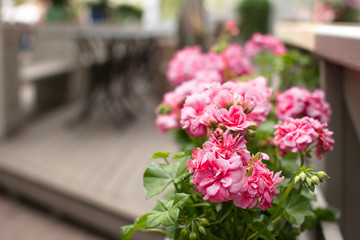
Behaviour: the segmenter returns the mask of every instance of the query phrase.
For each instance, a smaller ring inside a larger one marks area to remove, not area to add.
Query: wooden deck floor
[[[0,143],[0,169],[1,173],[0,184],[4,184],[10,187],[16,188],[28,195],[67,213],[81,216],[93,224],[97,222],[105,224],[106,220],[102,220],[96,213],[105,212],[116,218],[120,217],[128,221],[150,210],[154,205],[155,199],[145,200],[146,191],[142,184],[142,175],[145,169],[150,163],[149,157],[156,151],[167,151],[176,152],[176,147],[171,136],[157,133],[151,111],[144,111],[144,115],[122,127],[116,128],[104,117],[99,116],[92,120],[76,127],[70,128],[66,126],[66,122],[75,114],[77,106],[69,106],[54,113],[36,122],[24,130],[20,134]],[[92,211],[88,212],[87,206],[92,206]],[[119,226],[112,226],[118,231]],[[74,206],[73,200],[77,200]]]

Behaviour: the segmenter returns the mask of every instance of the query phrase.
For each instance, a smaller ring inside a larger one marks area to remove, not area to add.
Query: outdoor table
[[[89,68],[89,82],[86,99],[82,105],[78,114],[70,123],[77,123],[88,118],[98,99],[101,99],[101,103],[115,124],[119,124],[135,116],[132,105],[128,103],[130,98],[137,100],[134,92],[136,81],[141,78],[146,80],[150,86],[155,87],[157,85],[159,60],[157,52],[158,48],[157,40],[161,38],[173,37],[176,32],[175,26],[169,26],[165,27],[159,26],[155,29],[145,29],[138,26],[128,27],[121,27],[113,25],[96,25],[87,27],[75,26],[48,26],[42,30],[43,37],[61,39],[70,39],[76,42],[79,50],[79,56]]]

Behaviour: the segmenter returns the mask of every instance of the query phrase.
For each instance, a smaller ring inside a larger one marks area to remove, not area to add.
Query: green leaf
[[[301,229],[308,229],[312,231],[315,230],[315,229],[317,225],[317,217],[315,216],[307,216],[306,215],[305,220],[301,226]]]
[[[149,213],[146,214],[136,219],[132,225],[128,225],[121,227],[121,239],[123,240],[127,240],[131,239],[132,236],[136,230],[141,230],[146,228],[146,223],[147,217],[151,214]]]
[[[189,196],[188,194],[180,193],[179,193],[175,195],[174,199],[172,199],[168,201],[159,200],[156,205],[155,207],[148,217],[146,221],[146,226],[149,227],[155,227],[161,225],[167,226],[174,225],[177,221],[178,216],[180,211],[180,208],[185,204],[187,199]]]
[[[331,207],[327,208],[318,208],[314,210],[315,215],[317,216],[320,221],[335,221],[340,217],[340,213],[338,209]]]
[[[251,225],[253,222],[253,220],[250,214],[245,210],[241,209],[240,213],[241,213],[242,218],[245,220],[246,224]]]
[[[260,237],[263,237],[264,239],[271,240],[276,240],[275,238],[267,228],[265,228],[261,234]],[[253,230],[257,232],[261,231],[264,227],[264,224],[259,222],[255,222],[249,226]]]
[[[172,182],[176,183],[180,182],[186,178],[189,175],[186,164],[186,159],[179,159],[173,163],[167,164],[161,164],[154,162],[146,170],[144,174],[143,179],[144,187],[149,191],[146,195],[146,200],[164,191],[168,185],[172,183]]]
[[[300,225],[303,223],[306,216],[313,216],[313,212],[310,210],[311,208],[309,201],[299,193],[296,191],[292,191],[289,195],[283,206],[284,210],[284,215],[287,220],[291,223],[296,225]]]
[[[153,154],[150,159],[157,159],[162,158],[160,159],[165,159],[169,156],[170,152],[157,152]]]

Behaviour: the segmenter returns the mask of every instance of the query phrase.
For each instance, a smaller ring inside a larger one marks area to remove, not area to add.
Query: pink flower
[[[218,154],[223,158],[228,159],[231,155],[232,157],[233,153],[241,151],[242,149],[246,149],[246,141],[244,138],[244,136],[240,136],[240,134],[232,134],[230,130],[228,128],[223,134],[216,136],[211,132],[209,134],[209,143],[210,141],[212,151],[214,151]]]
[[[195,157],[200,159],[192,160],[196,162],[188,164],[189,170],[194,172],[192,181],[196,188],[204,197],[203,199],[215,203],[227,201],[233,199],[230,197],[234,194],[233,190],[237,192],[242,190],[245,185],[241,183],[245,180],[246,169],[241,163],[239,157],[235,154],[227,160],[220,157],[216,157],[214,153],[202,154],[204,153],[196,153]]]
[[[319,137],[317,147],[315,150],[315,153],[318,159],[321,159],[323,155],[325,155],[326,152],[333,150],[333,146],[335,142],[336,141],[332,138],[333,132],[329,130],[326,128],[325,128],[319,133]]]
[[[266,120],[267,115],[271,112],[272,106],[269,100],[272,93],[272,89],[267,87],[267,80],[263,77],[256,77],[256,78],[247,82],[240,82],[236,84],[236,92],[245,98],[250,106],[253,110],[247,116],[248,121],[253,121],[260,124]],[[246,109],[246,112],[249,112],[249,109]]]
[[[183,101],[182,97],[177,94],[176,92],[172,91],[165,94],[164,93],[162,104],[168,105],[172,107],[173,108],[180,108],[181,102]]]
[[[328,5],[321,1],[316,1],[313,7],[312,20],[316,22],[332,22],[336,17],[336,10],[330,5]]]
[[[234,101],[234,94],[227,90],[220,90],[217,95],[214,97],[213,101],[215,105],[219,108],[223,108],[228,109],[233,105]]]
[[[327,123],[325,123],[321,124],[318,120],[311,118],[307,118],[307,119],[317,133],[319,134],[318,141],[315,151],[315,153],[318,159],[321,159],[323,155],[327,152],[332,150],[335,142],[336,141],[332,138],[333,132],[327,129]]]
[[[198,71],[195,75],[195,79],[200,82],[217,82],[221,83],[223,79],[220,73],[214,69],[205,69]]]
[[[307,98],[307,103],[305,111],[305,113],[309,116],[318,120],[323,123],[328,123],[330,119],[331,114],[331,110],[330,105],[325,99],[325,94],[323,90],[317,89]]]
[[[235,205],[244,209],[249,208],[253,208],[260,198],[259,206],[263,211],[271,207],[273,202],[273,198],[280,192],[276,188],[276,184],[280,183],[285,177],[280,177],[281,171],[275,174],[271,171],[260,161],[253,162],[249,171],[252,171],[250,176],[247,178],[245,191],[240,192],[234,196],[233,200]]]
[[[224,70],[224,63],[222,55],[214,52],[212,51],[207,52],[209,53],[204,54],[205,63],[205,67],[206,69],[215,71],[222,75]]]
[[[277,56],[283,55],[286,53],[286,49],[284,45],[280,40],[275,37],[271,35],[264,35],[260,33],[254,33],[250,40],[246,42],[245,47],[245,54],[250,57],[252,57],[258,54],[263,51],[269,51],[273,54]]]
[[[225,65],[228,69],[230,71],[234,73],[238,76],[249,75],[251,75],[252,71],[252,64],[249,58],[243,54],[243,52],[241,46],[237,44],[229,44],[228,46],[222,54]]]
[[[248,121],[247,120],[246,114],[244,112],[242,107],[237,105],[232,105],[229,110],[223,108],[217,111],[216,116],[219,122],[225,126],[227,128],[234,131],[242,131],[246,129],[246,128],[250,126],[250,122]]]
[[[311,117],[319,120],[324,123],[330,121],[331,111],[329,103],[325,99],[325,94],[323,90],[317,89],[311,94],[306,88],[293,87],[281,93],[277,94],[276,100],[277,104],[276,109],[276,114],[279,120],[284,120],[290,117],[301,117],[307,115]]]
[[[277,94],[276,99],[276,116],[277,116],[279,120],[284,120],[290,117],[296,117],[300,115],[300,116],[304,113],[306,105],[306,101],[311,95],[311,94],[307,89],[303,88],[295,87],[293,87],[281,93]]]
[[[230,34],[235,36],[236,35],[239,33],[239,30],[238,30],[236,22],[232,20],[230,20],[226,22],[225,26],[225,30],[229,32]]]
[[[181,111],[181,125],[183,129],[186,129],[187,133],[191,135],[192,136],[202,138],[200,137],[205,137],[207,133],[207,129],[205,125],[200,121],[201,117],[204,112],[206,107],[210,100],[209,99],[205,94],[193,94],[195,95],[188,96],[185,102],[184,107]]]
[[[198,71],[204,69],[205,64],[205,60],[200,48],[200,47],[196,46],[194,47],[186,47],[183,49],[176,52],[174,56],[169,63],[169,67],[167,73],[167,78],[171,84],[176,86],[180,84],[193,78]]]
[[[178,129],[180,128],[180,124],[178,115],[174,113],[170,113],[170,114],[161,115],[157,115],[155,123],[156,123],[158,130],[158,131],[163,133],[168,131],[169,130]]]
[[[298,152],[307,148],[312,142],[316,141],[319,135],[315,130],[310,121],[308,117],[303,118],[299,119],[288,118],[282,125],[276,125],[275,128],[276,130],[274,134],[275,135],[274,142],[280,149],[283,153],[288,150],[292,152]]]
[[[208,127],[212,128],[216,128],[218,121],[216,117],[216,113],[218,110],[218,108],[214,105],[207,105],[205,108],[203,113],[200,119],[200,123],[201,123]]]

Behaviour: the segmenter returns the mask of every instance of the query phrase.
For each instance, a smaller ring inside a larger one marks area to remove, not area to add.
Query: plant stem
[[[247,236],[249,229],[248,225],[245,223],[246,226],[244,234],[242,239],[245,240],[247,239]]]
[[[233,226],[232,239],[235,240],[236,240],[237,234],[237,226],[238,214],[238,210],[236,206],[234,205],[233,204],[234,212],[234,217]]]
[[[210,204],[208,203],[197,203],[188,205],[190,207],[210,207]]]
[[[176,183],[174,182],[173,182],[175,189],[177,193],[180,193],[180,191]]]
[[[304,156],[302,151],[300,151],[300,156],[301,164],[300,168],[301,167],[304,165]]]
[[[277,164],[278,166],[278,160],[276,151],[274,150],[275,155],[274,153],[274,158],[275,162],[274,160],[275,169],[279,169],[278,168]]]
[[[215,222],[209,224],[206,226],[210,226],[218,224],[224,221],[227,216],[231,213],[231,208],[229,208],[229,210],[225,213],[221,219]]]
[[[275,211],[272,214],[264,225],[262,229],[255,235],[255,240],[257,240],[260,236],[262,232],[266,229],[269,224],[279,211],[281,208],[283,204],[286,200],[289,194],[294,186],[295,180],[295,178],[293,178],[291,182],[287,188],[277,207]],[[252,237],[248,238],[251,239]]]
[[[169,160],[168,162],[167,158],[163,158],[166,163],[169,164]]]
[[[161,229],[155,228],[150,228],[146,229],[141,229],[141,231],[146,232],[157,232],[162,233],[169,236],[169,237],[174,238],[174,235]]]

